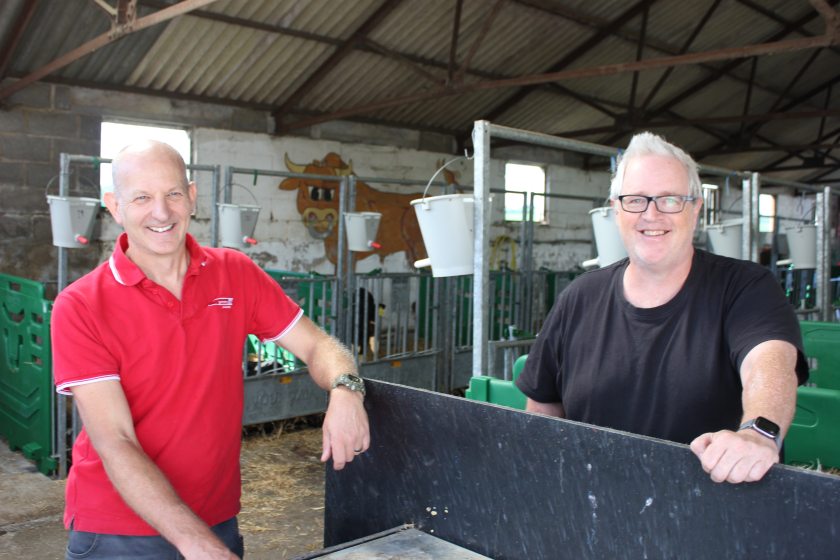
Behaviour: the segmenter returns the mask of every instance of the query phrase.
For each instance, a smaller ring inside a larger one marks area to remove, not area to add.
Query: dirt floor
[[[243,494],[239,528],[245,538],[246,558],[253,560],[271,560],[291,558],[323,548],[324,482],[325,466],[320,462],[321,448],[321,429],[289,422],[279,424],[278,429],[269,434],[249,434],[243,443],[242,460]]]

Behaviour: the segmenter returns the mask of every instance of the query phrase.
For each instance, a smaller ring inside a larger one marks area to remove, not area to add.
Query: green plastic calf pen
[[[26,457],[34,461],[41,472],[48,474],[56,468],[56,462],[53,453],[52,411],[53,403],[51,347],[50,342],[50,318],[52,303],[44,298],[44,289],[42,284],[33,281],[0,274],[0,374],[0,435],[7,440],[11,449],[22,451]]]
[[[785,440],[785,463],[816,468],[840,468],[840,390],[834,388],[840,379],[840,325],[831,323],[801,322],[806,355],[810,363],[815,364],[808,386],[799,387],[797,391],[797,402],[795,415]],[[525,396],[513,383],[522,370],[526,356],[521,356],[515,363],[511,381],[488,376],[474,376],[464,396],[469,399],[524,410],[526,401]],[[810,385],[815,380],[832,388]]]

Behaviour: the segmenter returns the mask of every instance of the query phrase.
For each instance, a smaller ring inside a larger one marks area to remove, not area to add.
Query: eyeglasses
[[[685,195],[666,195],[656,196],[634,195],[621,195],[617,197],[623,210],[632,213],[642,213],[646,211],[651,201],[654,202],[656,209],[662,213],[680,213],[684,208],[686,202],[693,202],[697,197]]]

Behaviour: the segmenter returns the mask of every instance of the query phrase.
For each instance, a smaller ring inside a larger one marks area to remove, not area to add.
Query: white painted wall
[[[330,151],[339,154],[345,162],[352,163],[354,172],[359,178],[375,178],[416,181],[417,185],[412,186],[366,181],[373,188],[389,192],[416,193],[420,197],[426,184],[438,168],[441,161],[451,159],[451,155],[385,146],[285,137],[210,129],[197,129],[194,138],[198,163],[219,163],[236,167],[266,170],[287,171],[284,159],[286,153],[294,163],[304,164],[321,159]],[[233,203],[253,204],[249,191],[259,200],[262,208],[255,235],[260,244],[244,251],[263,266],[276,269],[334,274],[334,266],[326,257],[323,241],[311,237],[304,226],[296,205],[296,191],[282,191],[277,188],[282,179],[277,177],[257,177],[255,185],[253,175],[238,174],[233,182],[246,188],[233,188]],[[357,263],[357,272],[365,272],[378,268],[389,272],[406,272],[414,270],[403,252],[389,255],[382,261],[375,255]],[[452,163],[448,168],[457,174],[459,183],[472,184],[472,163],[466,161]],[[202,211],[209,212],[209,193],[199,206]],[[209,240],[209,220],[200,234]],[[432,188],[430,194],[439,194],[439,189]]]
[[[610,176],[609,172],[589,171],[558,165],[549,165],[545,168],[548,194],[580,196],[597,199],[599,202],[548,196],[546,210],[547,218],[545,223],[534,225],[534,261],[536,269],[543,267],[555,271],[571,270],[580,266],[582,262],[597,255],[592,243],[592,224],[589,211],[596,207],[604,206],[608,197]],[[518,241],[520,237],[520,222],[503,222],[503,194],[494,195],[493,206],[493,223],[490,234],[491,266],[502,260],[513,263],[512,253],[505,242],[498,243],[497,258],[493,258],[493,242],[504,235]],[[504,160],[493,160],[491,166],[492,188],[502,189],[504,185]],[[516,258],[517,266],[522,260],[522,255],[517,251]]]
[[[366,181],[374,188],[385,191],[420,194],[441,163],[452,159],[453,155],[404,148],[295,137],[276,137],[266,134],[197,127],[193,133],[194,163],[204,165],[222,165],[222,183],[225,166],[263,170],[287,171],[283,156],[288,153],[290,160],[302,164],[321,159],[330,151],[339,154],[345,162],[352,162],[354,173],[361,178],[373,177],[417,181],[416,187]],[[282,178],[262,175],[236,174],[231,202],[242,204],[259,204],[261,211],[255,233],[258,245],[243,250],[263,267],[275,269],[333,274],[335,269],[326,257],[323,241],[311,237],[304,226],[296,205],[296,191],[282,191],[277,188]],[[591,223],[588,212],[599,203],[550,197],[547,204],[547,222],[536,226],[534,253],[536,266],[556,270],[570,270],[593,256]],[[560,165],[547,165],[548,192],[606,199],[609,187],[609,174],[605,172],[588,172]],[[493,196],[490,247],[496,268],[503,260],[512,265],[514,250],[517,267],[523,261],[519,247],[520,224],[503,222],[503,194]],[[212,179],[209,172],[199,172],[194,176],[199,194],[198,206],[190,231],[203,243],[209,243],[212,191]],[[361,273],[380,268],[387,272],[409,272],[414,270],[403,252],[387,256],[382,263],[375,255],[357,263],[357,271]],[[472,185],[473,161],[463,159],[448,166],[468,193]],[[491,187],[502,189],[504,185],[504,160],[492,160],[491,165]],[[113,241],[121,230],[108,218],[103,228],[102,239]],[[105,243],[103,258],[112,250],[112,243]],[[431,187],[429,195],[441,194],[440,188]]]

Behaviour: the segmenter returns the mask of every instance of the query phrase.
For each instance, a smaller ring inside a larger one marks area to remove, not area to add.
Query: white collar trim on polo
[[[109,259],[109,267],[115,279],[122,285],[127,285],[123,280],[118,272],[114,257],[112,254]]]

